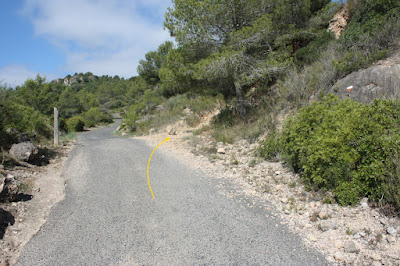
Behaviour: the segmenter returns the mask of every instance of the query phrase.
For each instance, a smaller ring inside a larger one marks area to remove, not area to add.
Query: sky
[[[137,75],[137,68],[139,60],[144,58],[146,53],[156,49],[163,41],[172,40],[167,31],[163,29],[164,14],[168,7],[172,5],[171,0],[0,0],[0,84],[6,84],[11,87],[23,84],[26,79],[35,77],[39,74],[46,77],[48,81],[58,78],[62,78],[69,74],[91,72],[97,75],[116,75],[127,78]]]

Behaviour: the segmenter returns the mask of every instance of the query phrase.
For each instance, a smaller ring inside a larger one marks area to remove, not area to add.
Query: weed
[[[291,188],[295,188],[297,186],[297,182],[295,181],[293,181],[289,183],[289,187]]]
[[[352,234],[353,236],[353,230],[351,230],[348,226],[346,229],[346,234],[351,236]]]
[[[239,163],[239,161],[238,160],[234,160],[230,163],[233,165],[238,165]]]

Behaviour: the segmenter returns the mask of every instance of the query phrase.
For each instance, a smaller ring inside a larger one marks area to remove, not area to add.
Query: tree
[[[66,87],[66,88],[61,94],[59,98],[58,106],[60,111],[60,115],[65,118],[69,118],[75,115],[80,114],[83,110],[83,108],[75,91],[70,87]]]
[[[153,85],[157,84],[160,80],[159,71],[164,64],[165,64],[168,53],[173,47],[173,42],[167,41],[159,46],[157,50],[149,52],[145,55],[145,60],[140,60],[139,65],[137,70],[140,76],[144,78],[148,83]]]
[[[211,53],[216,46],[229,42],[230,33],[234,30],[238,30],[245,26],[249,26],[256,19],[268,12],[273,1],[247,0],[222,0],[218,1],[212,0],[173,0],[174,8],[169,8],[165,16],[164,26],[170,31],[171,36],[175,37],[180,45],[197,47],[202,46],[208,48]]]

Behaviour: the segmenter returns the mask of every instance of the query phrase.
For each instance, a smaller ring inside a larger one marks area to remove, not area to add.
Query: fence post
[[[54,144],[55,146],[59,145],[59,123],[58,118],[59,114],[57,109],[58,108],[54,107]]]

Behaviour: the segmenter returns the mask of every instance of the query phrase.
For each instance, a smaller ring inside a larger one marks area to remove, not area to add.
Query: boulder
[[[376,98],[382,98],[387,99],[400,98],[400,53],[392,56],[385,60],[383,60],[368,68],[353,72],[337,82],[330,91],[330,93],[334,93],[338,95],[342,98],[348,97],[362,103],[371,103]]]
[[[166,128],[166,132],[167,131],[169,135],[176,135],[177,133],[175,128],[171,126],[169,126]]]
[[[344,245],[344,248],[345,252],[350,253],[359,253],[359,250],[356,245],[353,241],[346,241]]]
[[[25,161],[27,162],[32,160],[36,158],[38,154],[38,150],[36,146],[31,142],[27,141],[28,142],[17,143],[19,144],[13,144],[9,152],[14,158],[21,161]]]
[[[319,229],[324,232],[332,229],[335,229],[337,225],[335,221],[326,220],[322,220],[319,225]]]
[[[226,152],[224,148],[220,147],[219,149],[218,147],[217,153],[220,154],[225,154]]]
[[[395,236],[397,234],[397,230],[393,227],[388,227],[387,229],[387,233],[390,235]]]

